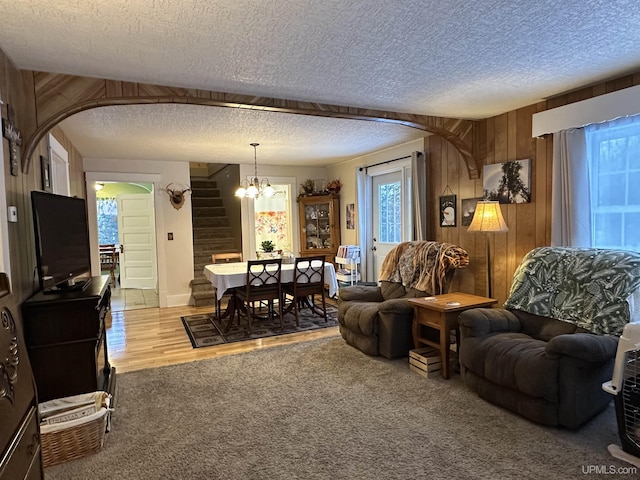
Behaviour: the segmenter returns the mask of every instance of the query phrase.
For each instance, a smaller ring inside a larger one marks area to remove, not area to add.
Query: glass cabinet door
[[[308,256],[325,255],[327,261],[332,261],[340,242],[339,203],[339,195],[320,195],[299,198],[300,248],[300,256]]]
[[[304,208],[304,225],[302,226],[303,236],[303,248],[307,250],[331,248],[331,235],[330,202],[319,199],[316,203],[307,203]]]

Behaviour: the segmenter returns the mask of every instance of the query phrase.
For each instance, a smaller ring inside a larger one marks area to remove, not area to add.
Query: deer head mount
[[[177,211],[183,206],[185,199],[185,195],[191,192],[190,187],[182,190],[169,188],[174,184],[168,184],[165,190],[169,196],[170,203]]]

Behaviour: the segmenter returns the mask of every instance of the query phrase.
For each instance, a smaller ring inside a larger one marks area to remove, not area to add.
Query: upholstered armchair
[[[340,288],[338,298],[338,318],[341,335],[347,343],[370,355],[381,355],[387,358],[405,357],[413,346],[412,333],[413,308],[406,299],[445,293],[456,269],[467,266],[469,261],[467,252],[461,248],[451,244],[427,241],[402,242],[388,254],[382,264],[379,285],[358,285]]]
[[[458,320],[461,336],[459,355],[461,373],[464,383],[481,397],[538,423],[575,429],[605,409],[612,398],[601,389],[602,383],[611,379],[618,339],[625,324],[635,317],[634,305],[640,288],[640,254],[625,251],[558,247],[541,247],[528,253],[516,271],[508,299],[501,309],[473,309],[461,313]]]

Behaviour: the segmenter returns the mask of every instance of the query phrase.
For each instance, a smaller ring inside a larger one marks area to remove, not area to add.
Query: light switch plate
[[[10,222],[14,222],[14,223],[18,221],[17,212],[17,207],[15,206],[9,206],[8,209],[8,221]]]

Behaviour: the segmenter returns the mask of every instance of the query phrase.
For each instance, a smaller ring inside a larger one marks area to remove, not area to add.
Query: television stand
[[[74,280],[64,283],[43,289],[42,293],[47,294],[56,294],[68,292],[80,291],[84,291],[91,283],[91,278],[84,280]]]
[[[68,396],[96,391],[106,391],[113,395],[115,388],[115,368],[110,365],[108,357],[105,319],[110,308],[111,293],[109,283],[109,276],[104,275],[91,278],[84,290],[62,290],[53,294],[38,293],[22,303],[22,312],[26,344],[33,370],[40,402]]]

